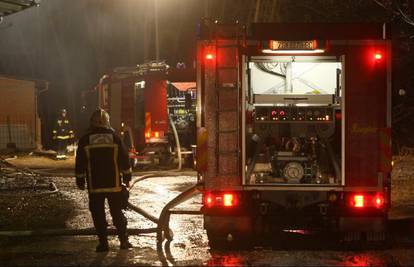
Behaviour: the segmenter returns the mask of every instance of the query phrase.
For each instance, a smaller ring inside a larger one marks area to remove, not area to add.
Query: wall
[[[23,80],[5,77],[0,77],[0,149],[7,148],[7,143],[14,143],[18,149],[33,149],[39,147],[40,143],[40,122],[37,111],[37,105],[35,81]]]

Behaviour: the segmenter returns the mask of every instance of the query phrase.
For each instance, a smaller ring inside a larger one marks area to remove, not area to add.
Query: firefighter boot
[[[125,250],[133,247],[131,243],[128,240],[128,236],[124,235],[126,236],[121,236],[119,237],[120,243],[120,249],[121,249]]]
[[[107,252],[109,249],[108,241],[106,237],[99,237],[99,243],[96,247],[96,252]]]

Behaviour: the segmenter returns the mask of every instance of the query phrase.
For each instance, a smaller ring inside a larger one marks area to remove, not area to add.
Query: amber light
[[[354,207],[360,208],[364,207],[364,195],[354,195],[353,199],[353,203],[352,203]]]
[[[151,133],[150,132],[146,132],[145,135],[146,138],[150,138],[151,137]]]
[[[229,207],[234,205],[235,203],[234,204],[234,199],[233,194],[224,194],[224,200],[223,202],[224,206]]]
[[[155,138],[159,138],[160,135],[159,132],[155,131],[157,132],[154,132],[154,136]]]

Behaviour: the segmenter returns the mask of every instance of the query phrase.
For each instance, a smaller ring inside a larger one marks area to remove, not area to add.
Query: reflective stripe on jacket
[[[129,161],[128,152],[124,144],[118,135],[111,130],[102,128],[96,128],[96,129],[82,137],[79,141],[76,156],[76,165],[75,167],[77,183],[85,182],[87,182],[89,193],[110,192],[117,192],[121,191],[121,179],[125,182],[131,180],[131,170]]]

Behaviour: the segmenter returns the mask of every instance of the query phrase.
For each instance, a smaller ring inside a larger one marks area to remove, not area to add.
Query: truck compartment
[[[279,185],[283,184],[292,185],[342,185],[341,163],[342,157],[341,96],[342,63],[335,58],[329,57],[301,56],[273,56],[269,57],[252,57],[248,63],[248,85],[247,92],[245,144],[246,149],[245,162],[245,185]]]

